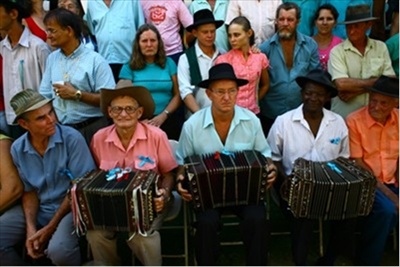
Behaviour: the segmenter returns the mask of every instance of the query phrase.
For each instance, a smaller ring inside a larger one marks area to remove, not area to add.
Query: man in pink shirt
[[[366,217],[361,229],[361,242],[356,261],[356,265],[379,265],[385,248],[387,238],[394,226],[398,222],[399,200],[398,196],[399,192],[398,184],[399,166],[399,113],[398,109],[399,87],[399,79],[385,76],[381,76],[369,90],[369,104],[354,112],[349,115],[346,120],[349,129],[350,147],[350,151],[351,157],[360,165],[374,174],[377,180],[377,188],[372,212]]]
[[[149,235],[145,237],[137,234],[130,238],[127,243],[136,257],[146,266],[150,265],[161,266],[161,242],[158,230],[171,204],[170,200],[171,190],[174,185],[173,178],[171,171],[175,169],[177,165],[166,135],[162,130],[154,126],[138,121],[148,119],[153,116],[155,105],[150,93],[145,87],[133,86],[131,81],[124,80],[119,82],[116,89],[101,89],[101,109],[104,114],[112,119],[114,124],[98,131],[93,137],[91,147],[94,158],[99,168],[103,170],[110,170],[118,167],[123,168],[129,167],[135,170],[153,170],[161,175],[158,184],[160,197],[154,198],[156,211],[160,214],[153,223]],[[92,250],[93,257],[96,265],[121,265],[117,252],[116,232],[105,230],[89,230],[86,235]]]
[[[182,0],[141,0],[141,3],[146,22],[155,25],[161,34],[165,47],[166,55],[170,57],[178,64],[179,57],[183,52],[183,42],[180,34],[181,26],[185,28],[193,23],[193,17],[186,5]]]

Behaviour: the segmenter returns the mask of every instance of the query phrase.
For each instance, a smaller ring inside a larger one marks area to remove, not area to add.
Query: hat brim
[[[215,24],[215,25],[217,29],[223,25],[224,23],[224,21],[220,20],[200,20],[195,23],[194,23],[185,28],[188,32],[192,32],[193,30],[199,26],[206,24]]]
[[[54,98],[50,98],[52,99],[44,99],[33,105],[27,109],[22,113],[16,116],[16,117],[13,122],[13,124],[17,124],[18,118],[19,120],[21,116],[27,112],[35,110],[40,108],[45,105],[54,100]]]
[[[107,89],[105,88],[100,90],[101,99],[100,103],[100,107],[103,114],[109,117],[108,111],[108,107],[113,99],[120,96],[128,96],[133,98],[137,101],[140,106],[144,108],[144,111],[142,115],[141,119],[149,119],[153,117],[155,109],[155,104],[153,99],[149,91],[145,87],[139,86],[129,86],[131,87],[126,87],[118,89]]]
[[[344,24],[344,25],[348,24],[352,24],[362,22],[364,22],[377,20],[380,18],[376,17],[371,17],[367,18],[353,20],[340,22],[337,24]]]
[[[302,88],[304,87],[307,82],[311,82],[316,83],[323,86],[331,92],[331,98],[335,97],[338,93],[337,89],[330,84],[328,84],[320,80],[315,79],[307,77],[300,77],[296,78],[296,80],[297,84]]]
[[[395,98],[399,98],[399,93],[397,90],[397,94],[395,94],[388,92],[382,91],[373,87],[366,87],[364,88],[370,92],[372,91],[373,92],[381,94],[387,96]]]
[[[220,79],[208,79],[203,81],[198,84],[199,87],[204,88],[209,88],[210,84],[215,81],[221,80],[222,78]],[[224,78],[225,79],[227,79],[232,80],[236,82],[238,87],[248,84],[248,80],[242,79],[234,79]]]

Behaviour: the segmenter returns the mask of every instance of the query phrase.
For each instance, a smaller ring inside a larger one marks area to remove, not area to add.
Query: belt
[[[79,123],[73,124],[66,124],[64,125],[72,127],[76,129],[80,129],[85,127],[89,125],[102,118],[104,117],[93,117],[91,118],[90,118],[85,121]]]

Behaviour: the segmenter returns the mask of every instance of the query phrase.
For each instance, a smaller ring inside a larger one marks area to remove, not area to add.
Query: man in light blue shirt
[[[302,103],[300,90],[302,90],[295,81],[298,76],[304,76],[312,69],[320,68],[318,49],[318,45],[312,38],[300,33],[297,29],[300,19],[300,9],[296,3],[287,2],[279,6],[276,15],[277,33],[274,34],[271,39],[261,44],[260,49],[268,57],[270,64],[269,70],[270,82],[270,88],[266,95],[261,99],[260,104],[261,113],[260,117],[265,135],[267,136],[270,128],[276,117],[299,106]]]
[[[81,30],[81,26],[80,17],[69,11],[64,9],[56,9],[48,12],[44,20],[48,35],[48,39],[53,47],[59,48],[50,54],[47,60],[47,66],[40,85],[39,92],[47,98],[55,98],[53,103],[58,119],[62,124],[72,126],[81,132],[89,144],[92,136],[99,129],[108,125],[108,121],[103,115],[100,110],[100,89],[105,88],[115,88],[115,84],[110,67],[102,56],[90,49],[80,42]]]
[[[256,150],[262,153],[267,159],[269,173],[266,188],[270,188],[276,177],[276,168],[270,159],[271,155],[270,147],[267,143],[258,119],[251,111],[235,105],[239,86],[247,84],[248,80],[237,79],[232,66],[227,63],[214,65],[209,71],[209,78],[199,83],[198,87],[207,88],[206,93],[211,101],[211,106],[202,109],[193,114],[185,123],[181,133],[177,150],[177,161],[180,166],[177,174],[178,190],[184,200],[191,201],[192,197],[188,191],[182,188],[181,183],[184,179],[184,159],[189,156],[227,151],[232,152],[246,150]],[[246,257],[247,265],[256,265],[263,266],[267,264],[267,238],[266,211],[263,203],[258,205],[240,205],[229,207],[229,211],[240,217],[244,243],[246,247]],[[220,215],[224,208],[216,209],[196,210],[196,223],[195,246],[196,258],[198,265],[215,265],[218,254],[218,235]]]
[[[24,192],[22,196],[22,205],[15,206],[0,217],[0,258],[1,265],[25,265],[14,249],[15,245],[22,241],[25,243],[27,254],[35,260],[46,255],[54,265],[67,265],[74,266],[81,265],[80,251],[78,237],[73,233],[74,227],[69,197],[67,193],[71,185],[71,179],[77,178],[96,168],[94,161],[83,137],[73,128],[60,125],[56,123],[56,116],[50,99],[46,99],[36,91],[31,89],[27,89],[13,96],[10,103],[16,114],[15,122],[28,131],[14,142],[11,148],[11,154],[16,167],[24,184]]]
[[[88,26],[91,32],[96,38],[98,46],[98,52],[105,58],[112,68],[114,77],[116,82],[118,81],[118,77],[123,64],[129,61],[132,50],[132,44],[137,30],[145,21],[142,7],[139,0],[91,0],[87,2],[87,10],[85,16]]]

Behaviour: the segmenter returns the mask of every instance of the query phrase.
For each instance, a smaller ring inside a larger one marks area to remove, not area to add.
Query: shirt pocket
[[[385,63],[384,59],[378,58],[371,58],[366,66],[366,77],[363,78],[378,77],[382,75],[384,69]]]
[[[135,159],[134,165],[135,163],[135,169],[140,170],[146,171],[149,170],[155,170],[157,165],[156,166],[156,161],[154,159],[150,159],[153,161],[151,162],[148,160]]]

